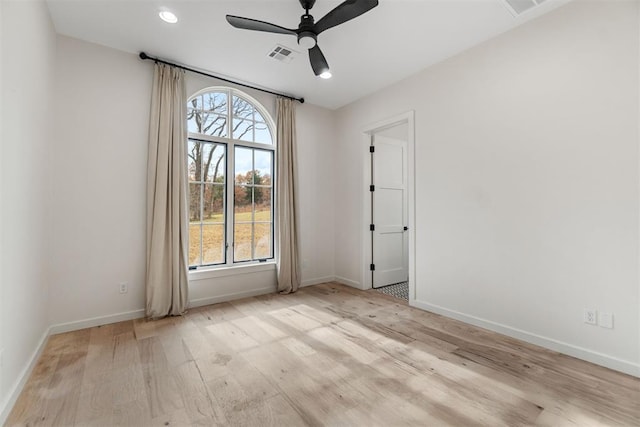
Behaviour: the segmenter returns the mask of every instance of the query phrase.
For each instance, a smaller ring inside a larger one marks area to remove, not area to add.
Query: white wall
[[[0,351],[4,350],[3,365],[0,369],[0,424],[2,424],[21,387],[21,382],[37,349],[48,331],[47,311],[50,221],[49,201],[50,187],[50,171],[52,111],[52,95],[55,53],[55,35],[46,5],[43,1],[33,2],[3,1],[1,5],[1,23],[2,107],[1,147],[1,216],[0,337]]]
[[[361,130],[368,124],[414,109],[416,120],[416,305],[475,323],[620,369],[640,374],[638,267],[638,108],[639,38],[638,2],[632,1],[603,2],[577,1],[337,111],[341,156],[336,158],[336,230],[336,275],[357,286],[363,282],[359,261],[362,253],[362,177]],[[582,323],[584,307],[615,313],[615,328],[611,330]]]
[[[334,229],[336,221],[334,203],[335,158],[341,154],[335,148],[336,138],[334,112],[312,105],[304,104],[297,107],[297,117],[299,201],[301,230],[300,242],[301,248],[302,282],[303,286],[334,280],[335,273],[334,262]]]
[[[56,79],[58,95],[55,135],[56,150],[52,158],[54,164],[53,239],[55,243],[51,300],[51,321],[57,331],[141,315],[144,304],[145,251],[145,200],[148,120],[153,63],[141,61],[137,56],[59,35]],[[333,234],[325,232],[333,228],[332,215],[323,215],[321,209],[331,210],[333,184],[330,161],[333,155],[323,135],[331,136],[331,111],[307,105],[298,105],[298,132],[302,209],[302,259],[323,258],[321,262],[311,263],[303,271],[303,282],[310,283],[333,278]],[[212,278],[200,272],[190,274],[190,299],[193,305],[201,305],[243,296],[275,291],[275,267],[259,266],[261,271],[231,275],[221,273]],[[187,73],[187,93],[191,95],[201,89],[226,83]],[[253,90],[240,88],[263,104],[275,119],[275,97]],[[119,294],[118,283],[129,282],[129,293]],[[318,165],[319,161],[326,164],[323,169]],[[98,318],[91,322],[84,320]]]
[[[144,295],[146,232],[145,204],[148,120],[152,77],[149,65],[132,55],[59,35],[56,68],[56,121],[54,129],[55,148],[51,160],[53,166],[52,237],[53,244],[50,307],[50,322],[57,324],[135,311],[144,308]],[[129,282],[128,294],[119,294],[119,282]]]

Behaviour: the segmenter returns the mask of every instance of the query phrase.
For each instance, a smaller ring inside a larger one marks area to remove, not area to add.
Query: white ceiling
[[[411,75],[423,69],[556,8],[570,0],[550,0],[516,18],[510,12],[503,0],[380,0],[379,6],[360,17],[322,33],[317,40],[333,72],[333,79],[325,80],[313,76],[306,51],[297,47],[296,37],[235,29],[226,22],[225,15],[232,14],[267,21],[289,28],[297,28],[303,10],[297,0],[232,0],[47,0],[55,28],[58,33],[133,53],[144,51],[148,54],[267,88],[305,98],[307,102],[333,109],[340,107]],[[301,52],[289,63],[283,63],[266,56],[277,43]],[[318,0],[311,13],[318,20],[342,1],[338,0]],[[173,12],[180,18],[177,24],[169,25],[159,19],[158,13],[163,7]]]

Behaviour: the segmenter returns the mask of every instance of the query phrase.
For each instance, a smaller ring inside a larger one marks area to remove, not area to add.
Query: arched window
[[[265,109],[251,97],[236,89],[215,87],[200,91],[190,98],[187,103],[188,136],[189,212],[189,265],[191,269],[207,266],[227,266],[239,263],[263,262],[274,257],[274,205],[275,137],[273,121]]]

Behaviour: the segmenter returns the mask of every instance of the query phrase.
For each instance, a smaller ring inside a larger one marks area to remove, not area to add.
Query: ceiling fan
[[[317,43],[317,35],[328,29],[344,23],[365,13],[378,5],[378,0],[346,0],[328,13],[317,22],[315,22],[313,16],[309,14],[309,10],[314,6],[316,0],[298,0],[305,10],[305,14],[301,16],[301,20],[297,29],[289,29],[270,23],[253,19],[231,15],[226,15],[226,20],[235,28],[282,34],[297,35],[298,43],[301,47],[308,49],[311,66],[316,76],[327,78],[331,77],[327,61]]]

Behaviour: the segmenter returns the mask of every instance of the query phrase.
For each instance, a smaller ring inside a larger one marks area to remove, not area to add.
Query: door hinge
[[[375,271],[375,264],[370,264],[370,271]]]
[[[370,231],[375,231],[375,226],[374,224],[370,224]]]
[[[369,152],[372,153],[376,152],[375,151],[375,146],[371,145],[369,148]]]
[[[371,191],[369,192],[374,192],[375,190],[375,185],[370,185],[369,190]]]

